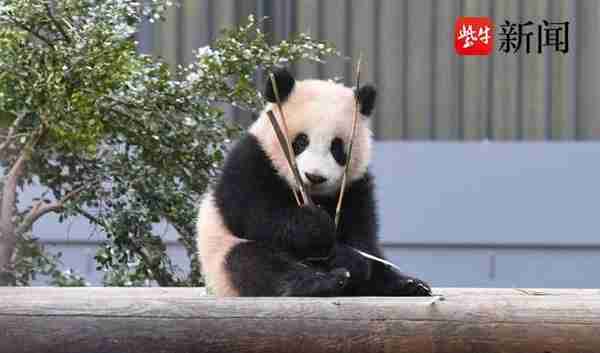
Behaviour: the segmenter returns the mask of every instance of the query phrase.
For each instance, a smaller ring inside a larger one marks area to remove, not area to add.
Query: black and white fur
[[[367,119],[373,110],[376,92],[372,86],[363,86],[358,93],[361,117],[357,130],[349,173],[349,186],[345,194],[338,232],[335,231],[333,219],[345,164],[348,139],[350,135],[355,99],[353,90],[332,82],[316,80],[296,81],[285,69],[276,72],[275,76],[300,173],[318,207],[298,207],[291,191],[293,178],[272,127],[264,112],[230,151],[218,182],[204,197],[200,206],[198,224],[198,241],[200,260],[207,283],[217,296],[389,296],[430,295],[429,286],[420,280],[406,276],[379,262],[365,258],[351,248],[358,249],[381,258],[382,253],[378,245],[376,207],[373,192],[373,179],[367,169],[370,161],[371,135]],[[266,85],[265,96],[272,103],[275,99],[270,83]],[[317,261],[307,261],[313,258],[321,258]],[[273,109],[279,120],[278,110]],[[265,111],[274,107],[271,103]]]

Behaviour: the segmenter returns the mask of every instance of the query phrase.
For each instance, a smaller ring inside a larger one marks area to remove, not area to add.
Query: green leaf
[[[202,284],[194,233],[195,211],[198,200],[222,163],[229,140],[238,136],[242,128],[224,119],[223,103],[255,113],[265,105],[254,80],[258,72],[267,72],[277,65],[306,60],[319,61],[335,52],[331,46],[300,34],[280,43],[270,43],[260,28],[263,20],[250,17],[245,25],[229,29],[209,47],[199,49],[193,62],[173,68],[153,56],[138,54],[134,40],[135,31],[145,19],[163,18],[171,0],[137,1],[108,0],[96,1],[66,0],[52,2],[52,20],[43,1],[21,0],[0,0],[0,128],[11,126],[17,117],[11,112],[28,112],[19,127],[15,148],[21,148],[26,141],[37,141],[22,180],[23,191],[34,184],[48,193],[43,198],[59,199],[67,195],[74,195],[58,213],[58,221],[67,223],[71,217],[87,217],[95,235],[105,242],[95,257],[97,267],[106,271],[105,284],[110,285],[142,285],[149,280],[160,285],[183,286]],[[47,276],[52,285],[84,285],[86,281],[74,271],[64,271],[59,256],[48,253],[29,232],[18,244],[15,279],[25,286],[38,274]],[[180,230],[179,239],[187,252],[191,273],[184,273],[172,264],[157,224],[163,220]],[[14,163],[19,153],[12,153],[0,159],[1,167]],[[21,223],[30,204],[22,203],[14,223]]]
[[[17,116],[16,115],[9,112],[4,111],[0,111],[0,128],[9,128],[17,118]]]

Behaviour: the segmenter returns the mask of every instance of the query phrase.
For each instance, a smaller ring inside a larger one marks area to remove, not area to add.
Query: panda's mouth
[[[310,192],[318,191],[324,189],[326,185],[322,184],[315,184],[307,183],[305,184],[309,191]]]
[[[332,194],[336,192],[339,187],[338,183],[333,182],[329,180],[328,181],[321,183],[315,184],[305,181],[305,184],[309,193],[311,194],[320,195]]]
[[[307,169],[300,168],[300,173],[301,179],[309,194],[326,195],[336,193],[341,183],[341,176],[336,175],[336,173],[332,173],[326,169],[307,168]]]
[[[305,179],[305,183],[306,181],[308,185],[314,186],[318,186],[326,183],[328,179],[325,177],[319,174],[315,173],[310,173],[306,172],[305,174],[304,172]]]

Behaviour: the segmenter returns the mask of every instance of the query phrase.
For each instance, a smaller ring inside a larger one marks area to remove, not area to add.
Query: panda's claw
[[[330,271],[330,273],[336,278],[337,283],[340,288],[338,289],[343,289],[347,284],[351,276],[349,271],[345,268],[336,268]]]
[[[430,287],[427,283],[416,278],[408,278],[401,281],[398,295],[405,296],[431,296],[432,292]]]

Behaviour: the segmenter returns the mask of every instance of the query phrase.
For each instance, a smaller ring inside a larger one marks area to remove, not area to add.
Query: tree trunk
[[[17,218],[17,209],[16,205],[17,197],[17,188],[19,179],[23,176],[25,165],[30,159],[34,149],[40,139],[46,131],[46,128],[42,125],[32,136],[30,140],[19,153],[18,157],[14,163],[8,170],[1,185],[0,200],[0,286],[15,285],[16,280],[12,261],[17,242],[17,237],[24,232],[28,230],[37,218],[28,216],[25,220],[30,222],[20,227],[16,224]],[[34,209],[32,212],[39,211]]]
[[[11,265],[11,261],[16,245],[16,236],[13,231],[12,234],[4,231],[0,231],[0,286],[12,286],[16,285],[16,280],[14,272]],[[5,227],[0,227],[1,229]]]
[[[24,166],[30,156],[30,148],[25,148],[11,167],[5,177],[0,198],[0,286],[14,285],[14,273],[11,264],[17,241],[16,224],[16,218],[17,210],[16,205],[18,180],[22,175],[24,170]]]
[[[16,245],[16,237],[14,219],[15,212],[14,205],[14,200],[16,199],[16,195],[11,195],[14,191],[9,187],[4,187],[2,193],[0,196],[0,203],[2,206],[2,212],[0,212],[0,286],[4,286],[15,285],[15,277],[11,261],[12,260]]]

